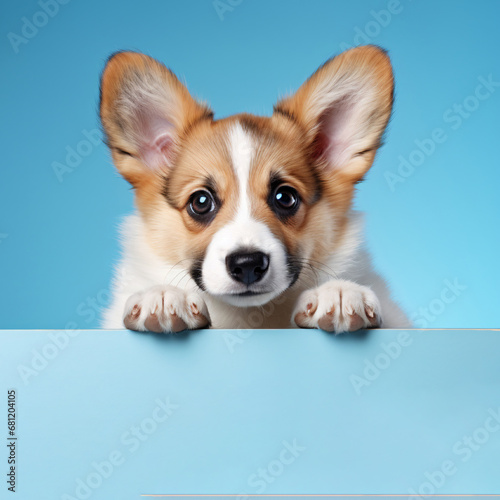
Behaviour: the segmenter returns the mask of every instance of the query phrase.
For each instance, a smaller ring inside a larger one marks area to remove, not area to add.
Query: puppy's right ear
[[[110,57],[102,74],[100,92],[100,117],[115,164],[120,172],[131,184],[136,185],[144,177],[156,173],[163,173],[171,167],[184,131],[193,123],[203,119],[212,120],[213,114],[209,108],[195,101],[186,88],[167,67],[150,57],[135,52],[120,52]]]

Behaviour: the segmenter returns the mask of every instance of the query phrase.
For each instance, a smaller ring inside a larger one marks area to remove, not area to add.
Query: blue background
[[[498,263],[499,166],[500,92],[498,88],[459,124],[449,119],[454,107],[473,95],[480,76],[500,81],[499,1],[432,1],[400,0],[398,13],[382,26],[372,14],[388,7],[389,1],[243,1],[219,18],[212,1],[71,1],[15,51],[8,33],[21,35],[24,19],[42,21],[39,3],[32,1],[2,3],[0,21],[2,157],[0,184],[0,327],[5,328],[92,328],[98,325],[97,310],[106,303],[112,267],[119,254],[115,229],[122,215],[133,210],[132,192],[113,169],[105,145],[95,145],[72,172],[63,174],[61,182],[53,171],[54,162],[65,163],[68,147],[76,149],[85,138],[82,131],[97,129],[98,77],[109,54],[122,48],[146,52],[169,65],[187,83],[191,93],[210,102],[219,118],[240,111],[268,114],[279,96],[296,88],[326,59],[354,42],[355,34],[364,33],[364,41],[388,48],[395,69],[397,92],[395,109],[387,139],[366,182],[360,186],[357,207],[367,212],[367,239],[377,267],[389,280],[397,298],[420,327],[497,327],[499,267]],[[386,172],[397,174],[400,154],[407,159],[417,147],[414,141],[429,138],[436,127],[443,128],[447,139],[391,191]],[[447,278],[466,287],[448,305],[440,300]],[[420,308],[430,307],[436,313],[424,320]]]

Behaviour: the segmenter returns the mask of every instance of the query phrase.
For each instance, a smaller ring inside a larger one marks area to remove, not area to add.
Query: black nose
[[[269,256],[261,252],[254,252],[248,253],[236,252],[226,256],[226,266],[229,273],[232,278],[247,285],[257,282],[263,278],[267,271],[269,266]]]

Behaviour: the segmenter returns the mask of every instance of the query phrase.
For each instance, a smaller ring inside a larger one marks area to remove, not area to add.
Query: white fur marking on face
[[[238,180],[239,188],[239,199],[237,215],[238,219],[243,219],[250,218],[251,209],[248,189],[248,185],[250,169],[253,153],[253,146],[251,137],[243,129],[241,124],[237,123],[231,130],[229,136],[231,159]]]
[[[232,163],[237,178],[239,195],[237,209],[234,219],[219,230],[213,237],[208,247],[202,267],[202,279],[207,291],[212,294],[220,296],[228,303],[239,306],[262,305],[275,297],[289,286],[286,249],[282,243],[265,224],[255,219],[251,213],[251,199],[249,191],[249,179],[254,146],[252,137],[238,123],[230,130],[228,140]],[[229,275],[226,268],[226,257],[237,250],[245,248],[263,252],[268,254],[270,258],[269,269],[263,279],[250,287],[252,291],[262,294],[243,297],[234,295],[249,290],[246,286],[235,281]]]

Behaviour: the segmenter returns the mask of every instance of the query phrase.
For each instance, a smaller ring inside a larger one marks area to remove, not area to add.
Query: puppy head
[[[211,110],[191,97],[187,90],[165,66],[144,55],[128,52],[115,54],[107,63],[101,82],[101,119],[115,165],[135,189],[136,203],[143,220],[150,246],[166,263],[184,266],[201,289],[233,305],[242,306],[262,305],[292,286],[306,267],[341,250],[344,235],[349,225],[349,211],[355,185],[370,168],[391,112],[393,93],[393,79],[389,60],[384,52],[371,45],[350,50],[328,61],[307,80],[295,94],[278,102],[271,118],[242,114],[215,121]]]

